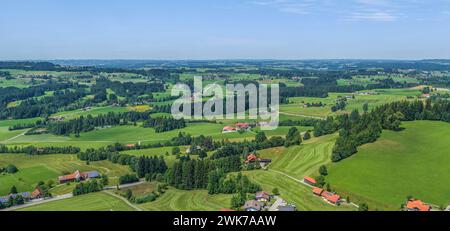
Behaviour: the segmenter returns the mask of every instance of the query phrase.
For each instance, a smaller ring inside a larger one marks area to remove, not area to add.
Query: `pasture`
[[[329,174],[326,178],[332,188],[351,197],[354,201],[358,200],[368,203],[371,209],[388,210],[399,210],[401,204],[405,202],[407,196],[413,196],[426,202],[440,206],[450,204],[450,168],[450,156],[448,151],[450,147],[450,124],[442,122],[422,121],[403,122],[402,127],[406,128],[401,132],[383,131],[381,138],[374,143],[361,146],[356,154],[349,158],[337,163],[331,164],[329,168]]]
[[[197,190],[187,191],[169,188],[164,194],[155,201],[139,205],[137,205],[145,210],[158,211],[217,211],[223,208],[229,208],[231,205],[231,200],[232,194],[209,195],[206,190]]]

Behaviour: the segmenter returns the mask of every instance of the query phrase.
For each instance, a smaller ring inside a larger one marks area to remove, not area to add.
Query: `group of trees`
[[[94,179],[87,181],[78,183],[73,190],[73,195],[76,196],[89,193],[96,192],[103,190],[104,185],[102,183],[95,179]]]
[[[168,167],[167,166],[163,157],[155,157],[157,156],[149,157],[148,157],[143,156],[139,157],[134,168],[136,172],[139,177],[143,177],[147,175],[147,174],[151,175],[160,173],[161,174],[165,173]]]
[[[39,98],[29,98],[22,101],[17,106],[13,107],[7,107],[1,110],[0,111],[0,119],[10,118],[17,119],[29,118],[38,117],[45,117],[54,113],[58,112],[59,109],[72,103],[85,96],[86,92],[84,88],[80,87],[75,89],[54,91],[53,96],[47,96]]]
[[[146,120],[150,118],[150,112],[142,112],[130,111],[128,112],[119,113],[109,112],[106,114],[101,114],[95,117],[91,115],[81,116],[78,118],[66,121],[56,122],[52,122],[47,124],[47,129],[52,133],[56,135],[66,135],[75,134],[77,135],[82,132],[86,132],[91,131],[98,127],[125,125],[132,123],[134,124],[138,121]]]
[[[222,193],[226,194],[239,193],[255,193],[261,190],[260,185],[253,183],[245,176],[244,176],[239,172],[236,176],[228,175],[221,169],[215,169],[209,173],[208,177],[208,181],[207,188],[209,194],[218,194]]]
[[[197,189],[206,189],[208,185],[209,179],[209,173],[217,169],[221,169],[224,173],[238,171],[241,169],[241,160],[239,156],[233,156],[212,160],[208,159],[200,160],[194,160],[190,159],[182,160],[175,162],[172,168],[168,170],[165,176],[166,182],[170,185],[180,189],[188,190]]]
[[[139,180],[138,176],[136,174],[130,173],[132,174],[127,174],[119,177],[119,184],[126,184],[138,182]]]
[[[184,119],[182,119],[178,120],[171,117],[167,118],[168,117],[157,117],[155,118],[150,118],[144,121],[143,126],[144,127],[150,127],[154,128],[157,133],[168,131],[172,130],[179,129],[186,127],[186,123]]]

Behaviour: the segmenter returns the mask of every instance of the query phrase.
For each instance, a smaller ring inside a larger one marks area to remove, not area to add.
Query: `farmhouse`
[[[31,194],[31,199],[37,199],[42,198],[44,197],[44,193],[41,189],[40,187],[36,187],[36,188]]]
[[[234,127],[230,126],[225,126],[222,131],[222,133],[225,133],[236,132],[236,129]]]
[[[127,144],[126,147],[132,149],[130,148],[135,148],[136,145],[134,144]]]
[[[267,202],[269,201],[271,197],[269,193],[262,191],[258,192],[255,195],[255,199],[258,201],[263,202]]]
[[[70,182],[75,181],[79,181],[86,180],[92,178],[96,178],[100,177],[100,175],[97,171],[93,171],[81,173],[78,170],[72,174],[67,175],[63,176],[60,176],[58,179],[60,183]]]
[[[319,196],[320,196],[327,201],[333,204],[337,205],[340,201],[341,197],[338,195],[334,193],[329,192],[317,187],[313,187],[313,189],[312,190],[314,195]]]
[[[250,201],[246,201],[243,207],[245,211],[261,211],[264,205],[263,203],[255,200],[248,200]]]
[[[308,184],[313,186],[316,185],[317,181],[316,183],[316,180],[308,176],[305,176],[303,179],[304,182]]]
[[[420,200],[419,200],[412,199],[407,202],[406,207],[407,211],[429,211],[431,210],[431,206],[427,205]]]

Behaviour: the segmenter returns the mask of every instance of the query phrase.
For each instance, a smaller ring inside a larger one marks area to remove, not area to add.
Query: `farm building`
[[[236,130],[242,130],[240,129],[244,130],[248,130],[250,127],[249,123],[236,123],[235,126],[236,126]]]
[[[304,182],[310,185],[315,185],[317,183],[316,180],[308,176],[305,176],[303,179]]]
[[[230,126],[225,126],[222,131],[222,133],[229,133],[237,131],[236,130],[234,127]]]
[[[270,200],[271,196],[269,193],[262,191],[258,192],[255,195],[255,199],[258,201],[262,202],[266,202]]]
[[[255,200],[248,200],[250,201],[246,201],[243,207],[245,211],[261,211],[264,205],[263,203]]]
[[[316,187],[313,187],[313,194],[318,195],[316,196],[321,196],[324,190],[320,188]]]
[[[96,178],[100,177],[100,175],[97,171],[93,171],[81,173],[77,170],[75,173],[63,176],[60,176],[58,179],[60,183],[70,182],[75,181],[79,181],[86,180],[92,178]]]
[[[40,187],[36,187],[36,188],[31,194],[31,199],[37,199],[42,198],[44,197],[44,193],[41,189]]]
[[[327,201],[333,204],[338,204],[340,201],[341,197],[338,195],[337,194],[326,191],[323,189],[317,187],[313,187],[312,191],[314,195],[319,196],[320,196]]]
[[[407,202],[406,207],[407,211],[430,211],[432,207],[424,203],[420,200],[416,200],[412,199]]]

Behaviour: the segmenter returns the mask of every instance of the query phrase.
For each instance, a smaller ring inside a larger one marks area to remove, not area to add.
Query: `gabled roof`
[[[100,173],[96,171],[91,171],[89,172],[85,172],[84,175],[86,175],[87,178],[96,178],[100,177]]]
[[[407,203],[406,207],[409,209],[415,209],[419,211],[428,211],[432,208],[430,206],[425,204],[420,200],[409,200]]]
[[[320,188],[316,187],[313,187],[313,190],[312,190],[314,194],[319,195],[317,196],[321,196],[324,190]]]
[[[36,188],[31,194],[31,198],[35,198],[40,196],[43,192],[40,187],[36,187]]]
[[[244,205],[244,209],[251,208],[253,208],[257,210],[261,210],[261,208],[262,208],[264,204],[261,202],[254,200],[248,200],[250,201],[246,201]]]
[[[223,131],[233,131],[236,129],[234,127],[230,126],[225,126],[223,129]]]
[[[66,181],[79,179],[79,178],[83,176],[81,174],[78,169],[77,171],[71,174],[63,176],[58,177],[59,181]]]
[[[336,203],[340,200],[340,196],[336,194],[326,191],[322,193],[322,195],[325,199],[329,201],[329,202]]]
[[[259,160],[259,158],[254,154],[252,153],[248,155],[247,158],[246,163],[253,162]]]
[[[247,123],[239,123],[239,122],[235,124],[236,127],[241,128],[245,127],[249,127],[249,124]]]

